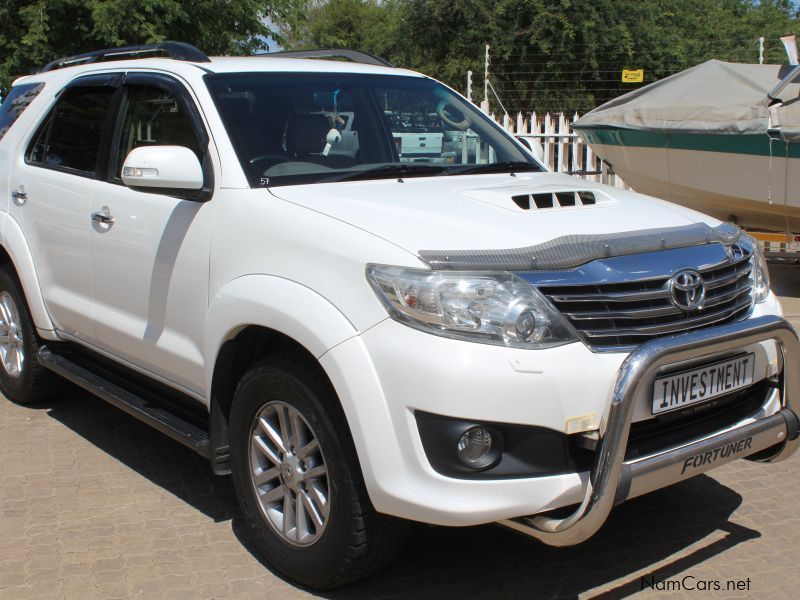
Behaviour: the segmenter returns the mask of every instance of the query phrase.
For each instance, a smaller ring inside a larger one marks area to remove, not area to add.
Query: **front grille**
[[[596,349],[629,348],[653,338],[735,321],[748,315],[752,307],[751,254],[746,251],[736,259],[729,259],[704,269],[699,269],[706,292],[706,298],[701,310],[685,311],[672,303],[668,277],[611,283],[556,285],[538,285],[540,289],[569,321],[587,344]]]

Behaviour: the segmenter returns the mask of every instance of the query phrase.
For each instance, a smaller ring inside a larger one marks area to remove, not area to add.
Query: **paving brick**
[[[25,585],[27,580],[27,573],[23,570],[20,571],[0,573],[0,589],[12,586]]]
[[[123,582],[110,583],[104,582],[98,583],[97,588],[98,596],[107,600],[124,600],[130,597],[131,593],[130,586],[128,583],[123,581]]]
[[[219,584],[210,584],[200,585],[195,588],[199,598],[205,599],[228,598],[231,594],[229,587],[227,583],[223,583]]]

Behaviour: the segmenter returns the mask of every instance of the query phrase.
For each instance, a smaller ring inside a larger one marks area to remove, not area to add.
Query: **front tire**
[[[37,358],[40,345],[32,319],[29,313],[26,301],[14,272],[7,264],[0,267],[0,391],[9,399],[19,404],[28,405],[42,401],[53,395],[57,388],[58,380],[57,376],[39,365]]]
[[[242,377],[236,389],[230,421],[232,477],[243,515],[256,545],[267,562],[284,575],[307,586],[322,590],[337,587],[368,576],[394,557],[405,539],[406,523],[375,513],[366,492],[347,425],[330,384],[317,367],[298,354],[269,357],[256,365]]]

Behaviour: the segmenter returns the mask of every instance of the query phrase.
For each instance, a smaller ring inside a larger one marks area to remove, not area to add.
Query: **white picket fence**
[[[594,181],[625,189],[629,189],[625,182],[610,169],[609,165],[594,154],[590,147],[585,144],[577,134],[571,131],[571,123],[578,119],[578,114],[574,115],[571,120],[562,113],[539,115],[535,112],[525,114],[518,112],[515,120],[508,115],[504,115],[502,120],[492,115],[509,132],[528,141],[534,149],[534,154],[552,171],[572,174]]]

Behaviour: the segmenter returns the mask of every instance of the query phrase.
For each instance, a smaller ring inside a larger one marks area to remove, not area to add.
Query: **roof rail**
[[[166,41],[152,44],[105,49],[58,59],[49,63],[42,68],[40,72],[46,72],[77,65],[108,61],[123,60],[131,58],[142,58],[137,55],[165,55],[171,59],[195,62],[211,62],[207,55],[193,45],[181,42]]]
[[[334,49],[298,50],[294,51],[282,51],[262,54],[258,54],[259,57],[296,58],[347,58],[354,62],[395,68],[394,64],[382,58],[369,53],[353,49],[343,48],[336,48]]]

